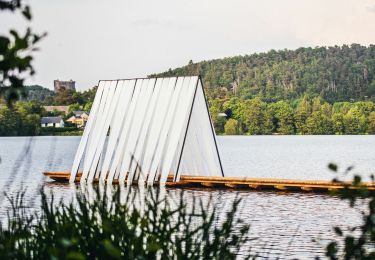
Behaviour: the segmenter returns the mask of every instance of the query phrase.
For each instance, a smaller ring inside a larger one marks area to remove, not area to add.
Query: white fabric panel
[[[86,153],[83,167],[84,171],[88,167],[89,163],[89,158],[92,158],[88,156],[89,151],[92,151],[96,148],[90,148],[93,143],[95,143],[95,141],[98,137],[98,132],[100,129],[101,125],[101,121],[103,117],[103,113],[109,92],[110,81],[105,81],[105,83],[101,101],[99,105],[98,112],[91,132],[87,143]]]
[[[212,132],[212,124],[207,109],[202,86],[200,82],[199,83],[194,103],[191,118],[183,152],[179,171],[176,180],[177,182],[181,174],[211,176],[222,176],[222,172],[218,154],[216,150],[215,137]],[[193,153],[188,151],[194,151]]]
[[[184,79],[184,82],[181,88],[181,92],[178,97],[178,105],[176,108],[173,120],[170,127],[169,140],[162,166],[160,167],[161,173],[160,183],[165,183],[167,179],[168,175],[171,171],[172,164],[175,156],[181,154],[181,150],[178,151],[177,147],[183,140],[185,136],[188,121],[192,105],[195,92],[197,85],[198,77],[190,77]]]
[[[147,164],[148,160],[145,161],[145,157],[149,152],[150,137],[152,129],[155,124],[155,118],[158,112],[157,107],[161,90],[163,85],[163,79],[158,79],[160,80],[156,80],[154,89],[153,94],[150,101],[149,107],[149,111],[147,115],[145,126],[142,130],[144,131],[143,135],[145,135],[144,142],[142,146],[137,147],[140,154],[137,154],[138,161],[141,166],[137,170],[135,178],[140,180],[140,182],[147,180],[148,174],[148,168],[147,168],[149,164]],[[151,157],[148,158],[151,160]]]
[[[144,83],[147,85],[143,95],[142,96],[142,102],[139,102],[139,109],[137,109],[140,114],[137,122],[135,122],[134,127],[137,134],[137,137],[133,146],[130,146],[131,152],[130,156],[133,156],[133,159],[131,160],[128,169],[124,168],[125,171],[128,171],[128,181],[132,182],[133,178],[134,178],[135,172],[140,166],[141,169],[140,160],[141,156],[142,148],[145,142],[148,127],[149,127],[151,116],[153,111],[150,108],[152,96],[153,96],[156,79],[151,79]]]
[[[102,155],[104,156],[103,149],[110,125],[114,116],[114,112],[116,111],[117,106],[120,95],[120,88],[117,88],[118,81],[111,81],[110,85],[109,90],[108,100],[103,114],[103,124],[100,132],[99,133],[99,138],[98,143],[91,167],[88,177],[88,179],[91,183],[95,175],[94,173],[99,166],[99,160]]]
[[[111,183],[114,177],[120,170],[121,165],[124,153],[127,146],[127,142],[129,137],[129,132],[132,125],[133,117],[134,119],[135,110],[138,100],[141,88],[142,82],[142,80],[137,80],[134,89],[130,104],[129,105],[129,109],[127,113],[121,133],[121,135],[118,144],[118,149],[116,149],[111,167],[110,166],[109,176],[107,180],[107,181]]]
[[[140,134],[139,139],[135,147],[134,157],[137,164],[133,163],[129,171],[129,173],[133,175],[133,177],[141,182],[145,181],[148,175],[144,175],[144,163],[143,165],[144,159],[145,149],[147,145],[149,137],[150,130],[152,126],[154,116],[156,112],[155,108],[158,101],[162,80],[157,81],[156,79],[152,79],[148,84],[153,84],[153,87],[146,110],[144,121],[141,130]]]
[[[109,89],[110,82],[107,81],[105,84],[105,88],[103,92],[103,96],[99,107],[98,114],[95,121],[95,125],[89,139],[84,163],[83,172],[81,177],[81,181],[85,181],[87,177],[90,170],[92,161],[95,155],[96,149],[97,146],[100,138],[100,131],[102,127],[103,123],[103,116],[107,102],[107,100],[109,93],[110,87]]]
[[[179,77],[174,88],[172,95],[170,98],[170,103],[167,109],[166,113],[166,117],[162,126],[161,127],[161,131],[158,138],[159,138],[157,147],[154,154],[154,158],[151,165],[150,170],[150,174],[153,175],[153,180],[158,180],[161,172],[161,165],[163,165],[163,161],[166,147],[167,147],[169,139],[168,136],[173,119],[175,115],[176,109],[178,105],[178,100],[182,87],[184,79],[183,77]]]
[[[148,79],[144,79],[140,81],[140,85],[135,87],[140,88],[139,97],[136,103],[134,108],[133,117],[129,128],[125,129],[128,131],[128,138],[126,146],[124,148],[120,170],[119,180],[122,184],[128,175],[130,166],[134,159],[134,152],[135,148],[142,125],[149,95],[150,88]]]
[[[125,81],[120,81],[118,84],[118,88],[121,88],[120,97],[118,105],[114,116],[112,120],[108,145],[105,157],[101,171],[100,180],[106,180],[107,176],[113,157],[115,150],[118,146],[116,145],[118,144],[123,124],[127,115],[128,108],[133,94],[135,84],[135,80],[129,80]]]
[[[83,172],[81,180],[91,182],[97,177],[110,183],[117,178],[121,184],[126,180],[129,185],[135,180],[141,183],[153,184],[157,180],[161,184],[165,183],[170,174],[178,181],[182,174],[191,175],[222,176],[222,170],[219,156],[217,150],[215,136],[209,115],[200,79],[196,77],[167,78],[106,81],[100,81],[98,89],[88,121],[74,160],[70,181],[74,181],[76,174],[83,158]],[[106,142],[109,129],[108,143]]]
[[[90,114],[90,116],[86,124],[84,132],[82,136],[76,153],[71,172],[70,180],[71,184],[75,180],[84,151],[86,147],[90,132],[94,125],[96,116],[97,116],[99,105],[101,101],[102,95],[104,88],[105,82],[101,81],[100,83],[99,81],[97,92],[94,99]]]
[[[143,167],[143,171],[147,173],[147,183],[153,183],[156,174],[156,170],[152,172],[151,168],[154,161],[156,162],[157,158],[155,158],[156,150],[158,149],[160,142],[160,137],[168,115],[171,102],[171,98],[175,87],[177,83],[177,78],[173,77],[173,78],[158,79],[158,82],[161,82],[159,95],[156,100],[154,117],[149,132],[149,136],[147,145],[144,151]]]
[[[202,153],[204,152],[207,157],[206,161],[208,165],[209,171],[205,173],[209,176],[222,176],[222,170],[219,155],[217,150],[216,141],[216,136],[213,129],[214,129],[210,118],[207,106],[205,100],[204,92],[203,91],[203,87],[200,81],[199,86],[197,93],[197,100],[203,100],[197,104],[204,106],[207,112],[199,115],[201,116],[197,116],[200,120],[200,125],[202,130],[205,129],[201,132],[202,134],[201,138],[202,138],[204,144],[200,146],[205,149],[201,149]],[[213,138],[205,138],[209,136]],[[203,112],[203,107],[202,110]]]
[[[190,119],[189,126],[185,142],[182,153],[182,156],[179,167],[176,180],[178,181],[181,175],[199,175],[200,170],[203,166],[202,157],[200,154],[200,146],[198,142],[198,136],[201,132],[195,116],[192,116],[195,114],[193,109],[192,115]],[[174,165],[177,171],[178,165],[179,164]],[[192,108],[196,110],[196,105]]]

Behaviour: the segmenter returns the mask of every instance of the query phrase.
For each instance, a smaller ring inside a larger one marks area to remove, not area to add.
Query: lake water
[[[312,259],[316,256],[323,256],[325,245],[335,237],[331,227],[338,225],[345,227],[361,224],[361,217],[356,209],[350,208],[347,203],[333,196],[309,193],[300,193],[210,190],[187,190],[185,194],[193,196],[207,197],[211,195],[218,204],[218,209],[224,212],[238,194],[242,199],[241,207],[238,216],[251,224],[251,237],[256,238],[251,244],[252,252],[261,252],[260,257],[287,259],[297,258],[304,259]],[[354,173],[361,173],[364,178],[375,172],[375,136],[226,136],[218,137],[218,141],[225,174],[229,176],[323,180],[330,180],[335,177],[350,179],[351,175],[335,175],[327,169],[327,164],[334,161],[343,172],[348,166],[354,166]],[[70,197],[81,187],[64,184],[57,184],[42,176],[42,171],[69,171],[79,142],[80,137],[1,137],[0,142],[0,190],[9,194],[14,194],[21,189],[26,189],[26,198],[31,207],[35,204],[39,188],[44,187],[61,197]],[[8,209],[5,197],[0,195],[0,218],[4,217]]]

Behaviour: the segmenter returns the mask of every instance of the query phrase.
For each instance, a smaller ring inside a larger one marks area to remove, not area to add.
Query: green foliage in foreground
[[[7,259],[235,259],[240,249],[247,240],[249,227],[234,217],[240,200],[234,202],[230,211],[218,221],[219,217],[213,206],[209,211],[202,200],[198,203],[193,202],[192,205],[201,205],[197,207],[187,208],[183,193],[179,201],[171,201],[167,199],[163,199],[149,191],[146,195],[143,207],[134,206],[137,202],[136,197],[128,196],[122,199],[119,192],[112,197],[102,196],[96,194],[94,199],[87,198],[83,195],[77,195],[74,202],[66,204],[62,202],[58,203],[42,194],[40,214],[36,215],[30,214],[23,203],[23,195],[19,194],[15,199],[11,199],[13,211],[8,217],[8,223],[0,231],[0,259]]]
[[[343,231],[342,227],[335,227],[334,230],[336,234],[340,237],[340,241],[334,241],[329,244],[326,249],[326,255],[330,260],[347,259],[353,259],[371,260],[375,259],[375,193],[364,187],[360,176],[354,176],[353,185],[358,189],[354,189],[347,187],[337,193],[343,199],[349,201],[351,206],[354,207],[358,201],[362,206],[367,204],[367,210],[361,211],[363,223],[360,226],[350,227],[347,232]],[[339,168],[334,164],[330,164],[329,167],[332,171],[337,172]],[[346,173],[352,170],[350,166],[345,172]],[[374,181],[374,176],[370,176],[373,183]]]
[[[0,99],[4,99],[9,107],[24,94],[24,80],[35,73],[32,65],[33,55],[37,49],[37,43],[47,34],[37,34],[32,32],[31,28],[27,28],[25,33],[21,34],[12,28],[8,34],[0,34]],[[20,13],[25,20],[29,22],[32,18],[30,7],[20,0],[14,0],[10,1],[6,0],[0,0],[0,11],[7,11]]]

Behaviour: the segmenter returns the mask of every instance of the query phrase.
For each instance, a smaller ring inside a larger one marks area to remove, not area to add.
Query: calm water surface
[[[242,200],[241,208],[237,215],[251,224],[251,236],[256,238],[250,245],[253,252],[263,252],[260,257],[287,259],[297,258],[304,259],[312,259],[316,256],[323,256],[325,244],[335,237],[331,228],[336,225],[347,226],[359,225],[361,218],[357,211],[351,208],[344,202],[335,197],[324,195],[303,193],[262,192],[206,191],[189,190],[184,193],[190,196],[197,195],[203,197],[213,196],[220,211],[225,212],[238,193]],[[350,166],[354,166],[354,173],[360,173],[365,177],[375,172],[375,136],[264,136],[248,137],[242,136],[234,137],[229,136],[218,138],[225,174],[229,176],[246,176],[250,177],[329,180],[336,176],[327,170],[327,163],[336,162],[342,170]],[[26,189],[26,199],[30,206],[36,205],[38,191],[42,186],[62,197],[70,198],[81,187],[54,183],[42,176],[42,171],[69,171],[80,137],[11,137],[9,138],[0,138],[0,190],[9,194],[14,194],[21,189]],[[5,197],[0,195],[0,218],[4,217],[8,209]],[[338,175],[343,179],[350,179],[350,175]],[[171,193],[179,191],[170,190]]]

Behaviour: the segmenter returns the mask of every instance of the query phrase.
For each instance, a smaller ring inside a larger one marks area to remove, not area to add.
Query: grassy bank
[[[46,128],[41,128],[39,134],[41,136],[79,136],[83,134],[83,129],[79,129],[75,127],[54,128],[52,127],[44,127]]]

